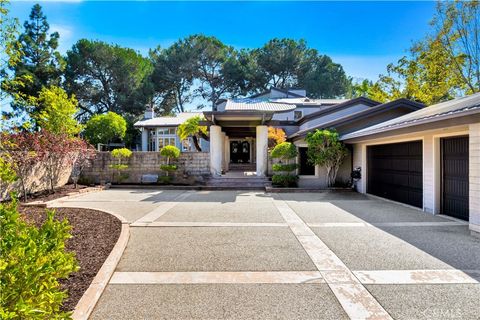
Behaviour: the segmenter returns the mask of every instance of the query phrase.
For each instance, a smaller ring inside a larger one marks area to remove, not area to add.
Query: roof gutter
[[[348,143],[353,143],[374,138],[376,138],[371,136],[382,134],[384,136],[394,135],[397,130],[407,129],[419,126],[433,123],[443,121],[452,120],[464,117],[469,117],[465,119],[465,123],[471,123],[475,122],[477,117],[480,118],[480,110],[479,108],[462,112],[451,114],[442,115],[421,120],[415,121],[395,127],[387,128],[379,128],[363,133],[365,134],[360,133],[358,134],[352,133],[341,136],[340,139]]]

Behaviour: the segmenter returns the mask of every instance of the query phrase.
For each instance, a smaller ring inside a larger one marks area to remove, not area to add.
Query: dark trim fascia
[[[303,130],[292,135],[292,138],[298,136],[301,138],[305,137],[307,133],[313,130],[324,128],[331,128],[356,121],[365,119],[366,117],[382,113],[390,110],[394,108],[399,108],[404,107],[413,111],[416,111],[423,108],[425,105],[411,101],[407,99],[399,99],[394,101],[378,105],[370,108],[347,116],[337,119],[331,121],[308,129]]]
[[[322,110],[306,115],[300,119],[296,122],[300,125],[314,118],[337,111],[339,111],[356,104],[362,103],[366,105],[371,107],[375,106],[380,105],[380,102],[375,101],[365,97],[358,97],[342,103],[334,105],[333,107]]]
[[[293,120],[271,120],[270,123],[271,125],[278,126],[298,126],[297,122]]]
[[[347,138],[341,137],[341,140],[347,143],[356,143],[364,141],[388,137],[403,134],[414,133],[422,131],[445,128],[450,127],[475,123],[480,121],[480,109],[469,110],[469,111],[456,114],[446,115],[438,117],[434,117],[406,124],[400,127],[392,128],[380,128],[369,132],[363,135],[348,137],[351,134],[346,134]]]

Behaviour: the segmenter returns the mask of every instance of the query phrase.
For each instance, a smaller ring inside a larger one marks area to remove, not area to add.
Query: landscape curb
[[[72,192],[67,195],[63,197],[47,201],[36,201],[24,203],[21,203],[21,206],[26,207],[38,207],[45,208],[49,207],[50,204],[59,201],[63,201],[83,195],[89,193],[97,192],[105,190],[109,188],[108,186],[103,186],[99,187],[89,187],[73,192]]]
[[[130,235],[129,224],[123,220],[122,223],[121,233],[115,245],[112,250],[88,288],[84,293],[78,302],[72,314],[72,319],[77,320],[84,320],[88,319],[94,308],[99,300],[112,276],[119,261],[127,245]],[[109,214],[111,213],[96,209],[94,209]]]

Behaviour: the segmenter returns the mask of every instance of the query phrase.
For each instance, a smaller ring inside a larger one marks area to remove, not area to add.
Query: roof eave
[[[447,120],[464,117],[468,117],[474,115],[480,115],[480,109],[475,109],[462,112],[451,114],[447,114],[416,121],[414,121],[393,127],[387,128],[383,127],[357,134],[353,133],[349,133],[339,138],[348,143],[353,143],[365,140],[368,140],[381,133],[383,134],[387,133],[393,135],[398,130],[410,128],[426,124]]]

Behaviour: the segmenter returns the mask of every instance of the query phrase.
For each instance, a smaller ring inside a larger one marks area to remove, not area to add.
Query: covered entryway
[[[230,162],[233,163],[251,163],[250,151],[251,149],[250,144],[248,141],[244,140],[239,140],[237,141],[231,141],[230,144]]]
[[[370,146],[367,148],[368,178],[367,192],[378,196],[422,208],[423,206],[423,184],[422,141],[407,142]]]
[[[441,191],[441,213],[447,215],[464,220],[469,220],[469,139],[468,136],[441,138],[441,174],[442,178]]]

